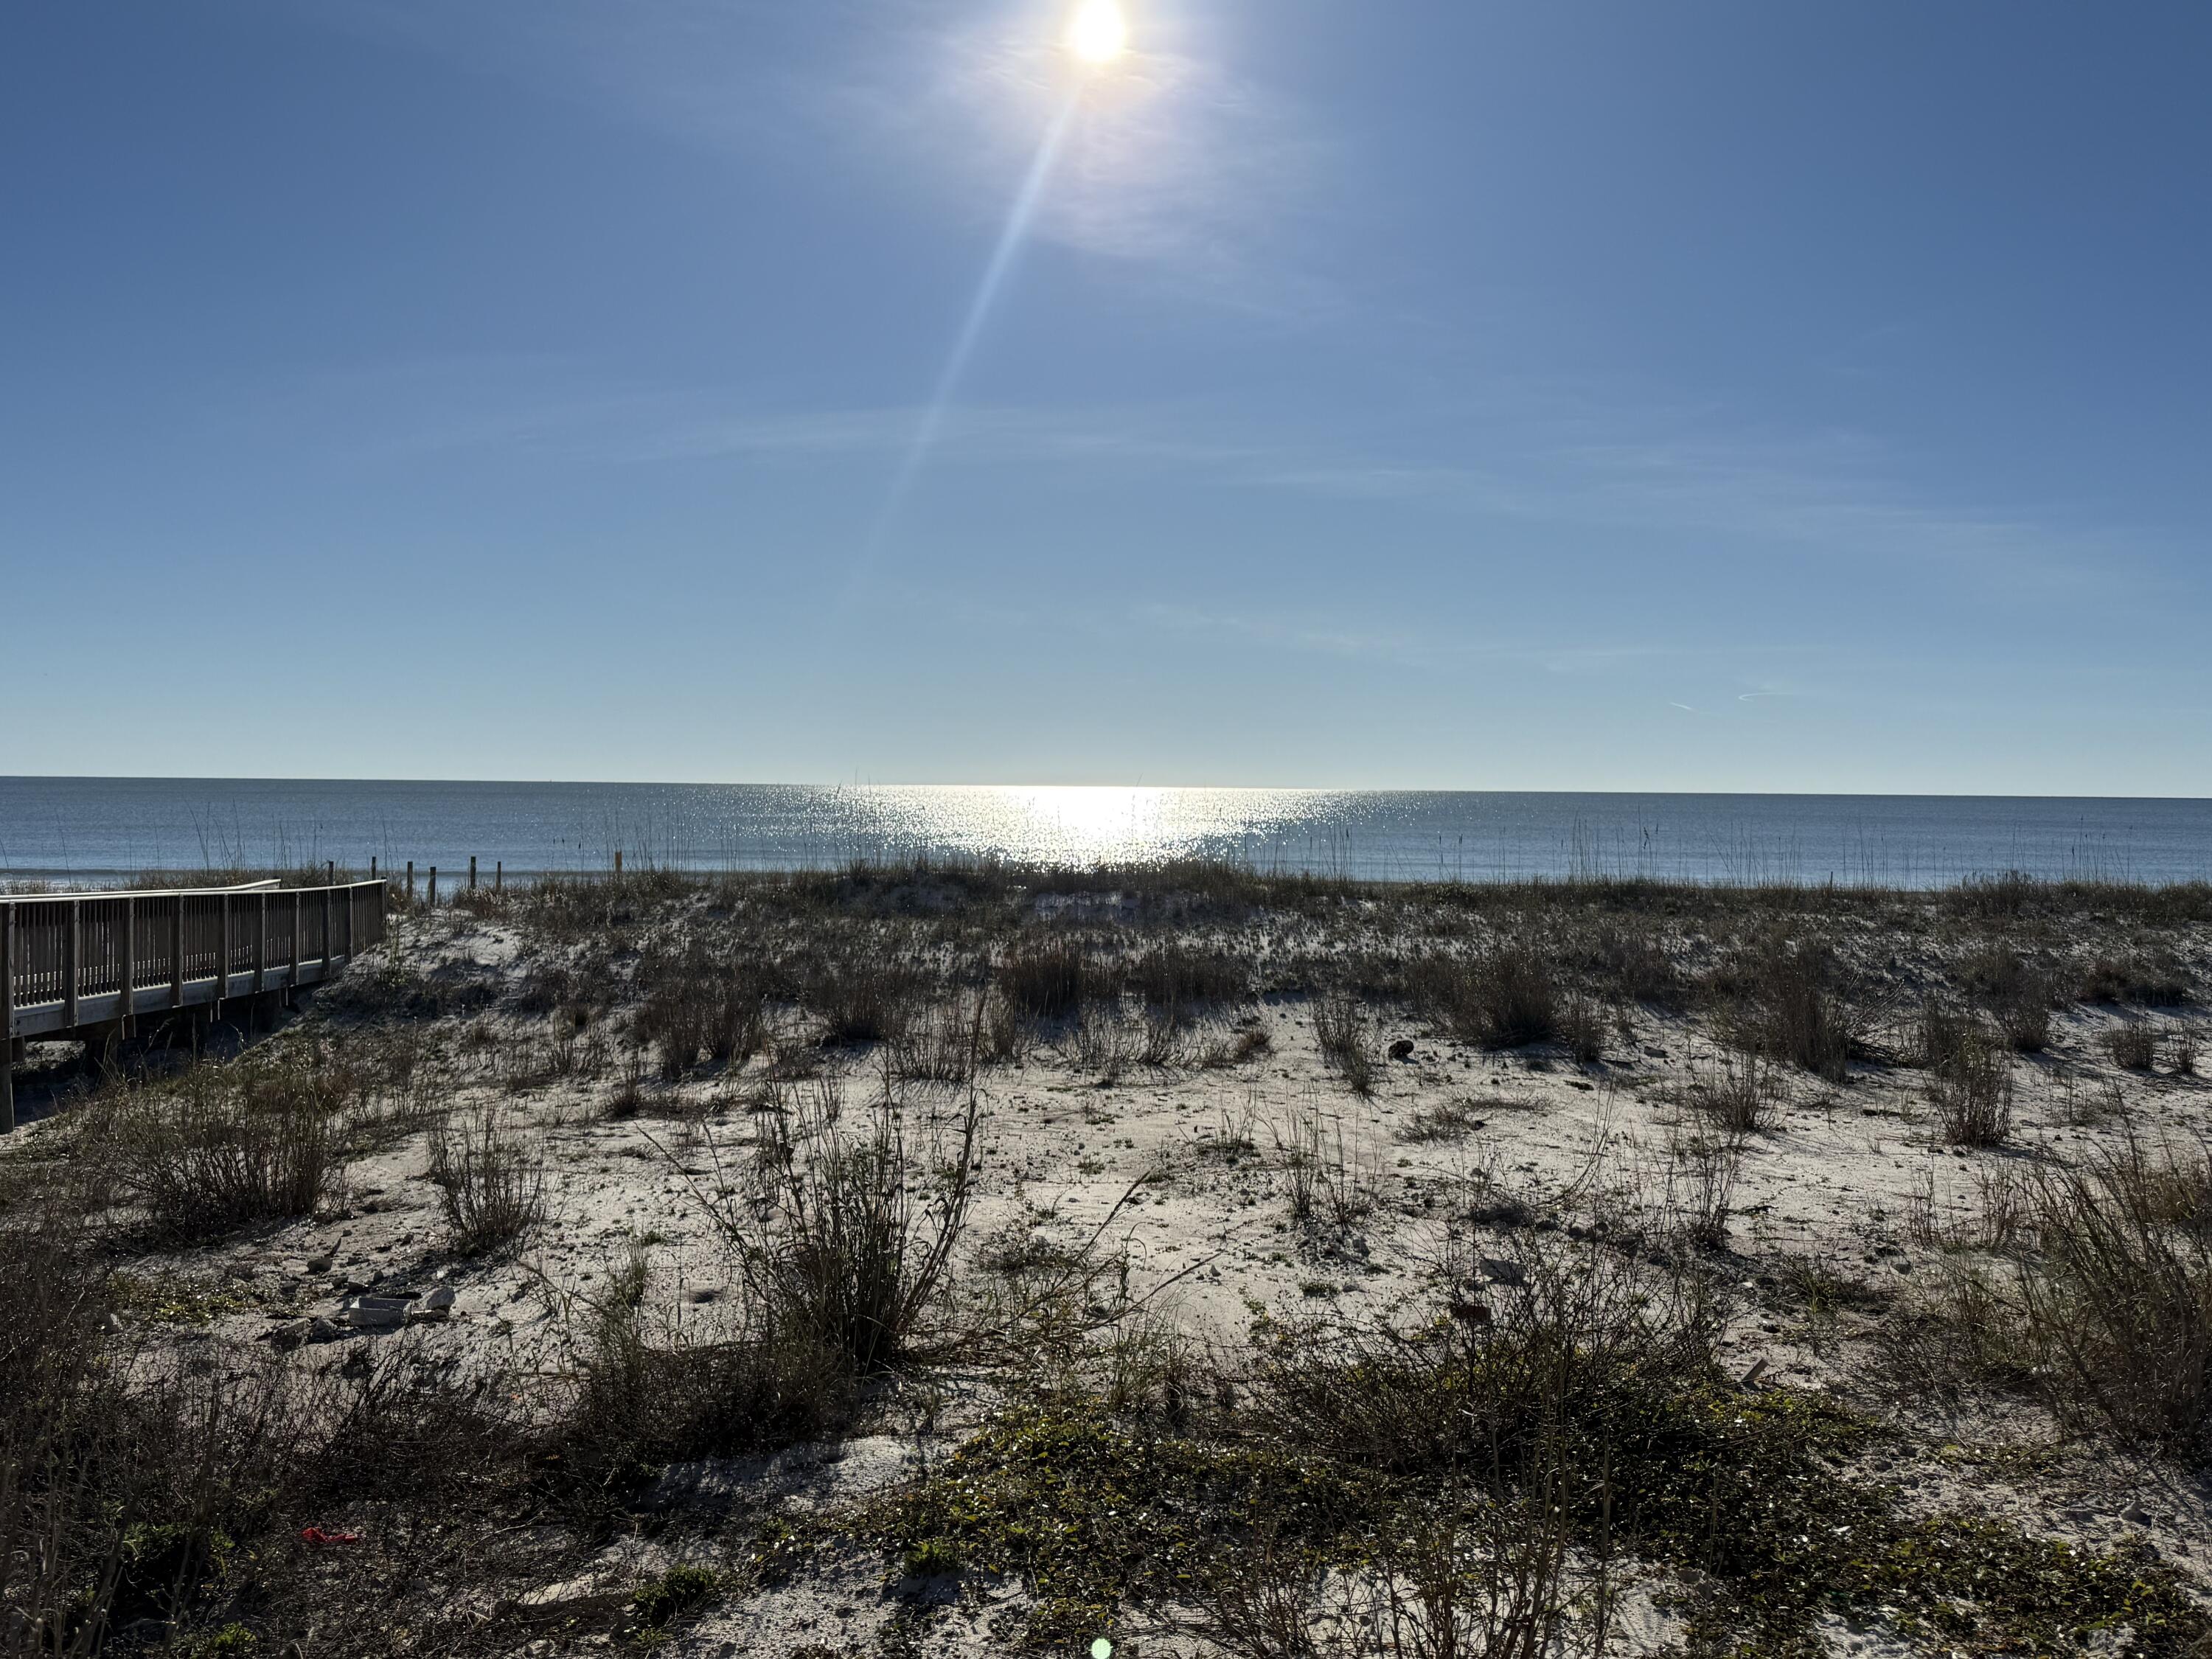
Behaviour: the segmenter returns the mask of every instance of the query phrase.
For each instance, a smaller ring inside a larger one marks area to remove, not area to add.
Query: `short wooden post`
[[[72,1031],[78,1023],[82,946],[81,902],[72,900],[68,902],[64,951],[64,1027]]]
[[[434,910],[437,902],[437,866],[429,866],[427,890],[427,907]]]
[[[495,860],[494,893],[500,893],[503,888],[503,861]]]
[[[119,1022],[128,1022],[135,1014],[135,898],[125,896],[121,927],[119,977],[117,1016]]]
[[[335,868],[334,860],[326,860],[326,886],[335,884]]]
[[[13,1030],[15,994],[14,986],[15,953],[15,906],[0,902],[0,1133],[12,1133],[15,1126],[13,1076],[14,1046]]]
[[[184,1004],[185,981],[185,896],[180,892],[174,896],[171,933],[171,987],[170,1005],[173,1009],[181,1009]]]
[[[371,864],[369,874],[371,881],[378,878],[378,856],[372,854]]]
[[[411,909],[415,900],[416,891],[414,862],[408,860],[406,866],[406,898],[408,905]]]
[[[471,891],[476,890],[477,884],[477,858],[474,855],[471,855],[469,862],[468,888]]]
[[[614,853],[614,873],[618,877],[623,873],[623,853],[618,848]]]

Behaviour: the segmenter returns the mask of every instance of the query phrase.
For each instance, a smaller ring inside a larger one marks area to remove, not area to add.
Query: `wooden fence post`
[[[268,930],[268,896],[265,890],[258,895],[256,932],[253,955],[253,992],[258,1000],[264,992],[266,974],[269,936]]]
[[[477,860],[476,855],[471,855],[469,864],[468,888],[472,892],[477,890]]]
[[[437,902],[437,866],[429,866],[427,891],[427,907],[434,910]]]
[[[325,980],[329,977],[332,957],[331,888],[326,884],[321,890],[320,896],[322,923],[321,975]]]
[[[302,896],[300,890],[294,889],[291,895],[291,939],[288,978],[288,998],[299,984],[303,939],[302,910]]]
[[[495,860],[494,892],[498,893],[503,890],[503,861]]]
[[[173,1009],[181,1009],[184,1004],[185,968],[185,896],[180,890],[173,899],[171,934],[171,987],[170,1005]]]
[[[415,901],[416,892],[414,862],[409,860],[406,864],[406,899],[408,906],[411,908]]]

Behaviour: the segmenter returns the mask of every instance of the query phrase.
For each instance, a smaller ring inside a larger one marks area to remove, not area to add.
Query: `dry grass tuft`
[[[1474,961],[1435,957],[1413,964],[1407,975],[1409,988],[1417,1006],[1463,1039],[1491,1049],[1510,1049],[1551,1041],[1560,1034],[1562,999],[1553,963],[1531,945],[1519,940],[1500,945]]]
[[[442,1124],[431,1136],[429,1177],[438,1190],[453,1248],[465,1256],[483,1256],[512,1249],[544,1218],[542,1157],[499,1126],[495,1108],[487,1107],[477,1119],[458,1128]]]
[[[834,1085],[787,1095],[783,1110],[763,1117],[757,1204],[708,1194],[708,1212],[732,1250],[752,1304],[772,1332],[842,1355],[860,1375],[880,1370],[912,1349],[951,1282],[952,1253],[964,1225],[975,1176],[977,1106],[973,1094],[942,1133],[909,1143],[905,1111],[887,1096],[855,1123]]]
[[[228,1066],[196,1066],[172,1081],[122,1090],[90,1110],[77,1143],[124,1201],[139,1206],[149,1225],[165,1237],[205,1241],[249,1224],[309,1214],[318,1207],[343,1172],[348,1109],[356,1098],[350,1078],[301,1058],[256,1059]]]
[[[1368,1015],[1358,997],[1339,991],[1323,995],[1313,1004],[1313,1018],[1317,1042],[1325,1061],[1341,1076],[1354,1093],[1364,1097],[1372,1093],[1379,1066]]]

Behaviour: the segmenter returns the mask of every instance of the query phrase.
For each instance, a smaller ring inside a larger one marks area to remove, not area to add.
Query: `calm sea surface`
[[[1724,882],[1765,880],[1927,885],[2015,869],[2039,875],[2160,882],[2212,878],[2212,801],[2198,799],[1738,795],[1078,787],[740,786],[303,781],[0,778],[0,878],[95,880],[139,872],[322,863],[465,870],[470,855],[515,873],[606,869],[618,848],[629,863],[702,869],[808,868],[923,854],[1081,864],[1214,856],[1265,868],[1398,880],[1620,875]]]

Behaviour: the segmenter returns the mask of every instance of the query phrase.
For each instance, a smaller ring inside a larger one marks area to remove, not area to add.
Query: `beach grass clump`
[[[1694,1099],[1724,1132],[1738,1134],[1761,1133],[1771,1127],[1779,1108],[1781,1088],[1771,1061],[1755,1050],[1724,1052],[1717,1072],[1708,1075],[1696,1085]]]
[[[952,1258],[974,1194],[977,1158],[977,1105],[973,1095],[938,1132],[911,1137],[905,1111],[888,1097],[864,1114],[848,1114],[834,1082],[810,1092],[792,1092],[783,1110],[762,1118],[764,1143],[756,1154],[760,1182],[754,1195],[708,1196],[708,1213],[721,1234],[763,1328],[785,1339],[841,1355],[857,1376],[876,1372],[911,1352],[951,1288]]]
[[[487,1106],[479,1115],[457,1127],[442,1123],[430,1136],[429,1179],[437,1190],[452,1249],[464,1256],[486,1256],[514,1249],[545,1216],[542,1153],[500,1124],[495,1109]]]
[[[2064,1424],[2113,1435],[2122,1444],[2201,1465],[2212,1461],[2212,1155],[2203,1147],[2150,1146],[2132,1135],[2072,1166],[2040,1165],[2006,1186],[2007,1223],[1971,1241],[1995,1259],[1954,1261],[1924,1285],[1886,1339],[1926,1387],[1987,1387],[2039,1396]]]
[[[1358,996],[1341,991],[1326,994],[1315,1001],[1312,1011],[1316,1042],[1324,1060],[1358,1096],[1364,1097],[1372,1093],[1379,1068],[1369,1015]]]
[[[1249,971],[1244,962],[1227,951],[1173,943],[1156,944],[1139,952],[1126,963],[1121,976],[1123,988],[1152,1007],[1176,1011],[1185,1015],[1244,1000],[1250,994]]]
[[[2191,987],[2186,969],[2169,954],[2138,951],[2127,953],[2100,953],[2092,957],[2081,970],[2077,993],[2081,1000],[2089,1003],[2159,1007],[2178,1007],[2188,1002]]]
[[[1093,968],[1081,945],[1070,939],[1019,942],[1003,951],[994,969],[994,983],[1007,1005],[1029,1022],[1042,1025],[1079,1015],[1085,1001],[1098,993]]]
[[[2131,1020],[2112,1027],[2104,1034],[2104,1046],[2114,1064],[2126,1070],[2148,1073],[2153,1069],[2158,1057],[2160,1046],[2158,1028],[2146,1022]]]
[[[2032,1183],[2033,1224],[2039,1254],[2020,1274],[2017,1307],[2026,1334],[2058,1389],[2058,1404],[2074,1415],[2093,1414],[2129,1440],[2200,1462],[2212,1458],[2212,1158],[2204,1147],[2152,1149],[2131,1136],[2119,1146],[2098,1151],[2078,1166],[2038,1169]]]
[[[1431,957],[1411,964],[1407,975],[1409,992],[1417,1007],[1462,1039],[1493,1050],[1512,1049],[1552,1041],[1560,1034],[1562,995],[1555,968],[1548,957],[1524,940],[1511,940],[1498,945],[1474,958]]]
[[[1849,976],[1837,951],[1825,941],[1769,939],[1744,956],[1724,964],[1711,982],[1722,1001],[1722,1025],[1731,1043],[1832,1082],[1842,1082],[1861,1041],[1865,1012],[1846,983]]]
[[[1996,1024],[2016,1053],[2039,1053],[2047,1046],[2054,992],[2050,974],[2007,942],[1990,939],[1967,953],[1959,969],[1958,978],[1968,994]]]
[[[550,1448],[560,1457],[570,1499],[592,1512],[617,1505],[671,1463],[704,1457],[752,1455],[836,1435],[850,1422],[858,1398],[858,1382],[848,1358],[799,1329],[780,1328],[757,1307],[739,1307],[728,1333],[702,1339],[678,1322],[657,1316],[645,1305],[645,1264],[637,1258],[612,1275],[587,1310],[570,1370],[575,1380],[573,1397],[550,1431]]]
[[[350,1111],[359,1100],[356,1078],[297,1054],[191,1067],[173,1079],[124,1087],[89,1108],[76,1142],[122,1201],[138,1207],[149,1228],[164,1237],[189,1242],[208,1241],[251,1224],[311,1214],[323,1201],[343,1174]]]
[[[854,1046],[896,1041],[904,1034],[922,988],[922,977],[911,963],[873,941],[858,938],[815,964],[806,976],[800,996],[805,1006],[823,1022],[822,1042],[828,1046]]]
[[[1607,921],[1592,929],[1581,954],[1593,979],[1622,1000],[1665,1011],[1679,1011],[1688,1004],[1690,991],[1688,981],[1663,937],[1656,931],[1638,930]]]
[[[1346,1133],[1341,1117],[1324,1113],[1310,1102],[1292,1105],[1273,1133],[1275,1164],[1280,1174],[1291,1218],[1300,1228],[1340,1238],[1377,1206],[1380,1179],[1364,1148]]]
[[[648,951],[639,963],[635,982],[642,994],[633,1030],[639,1044],[653,1050],[660,1076],[669,1082],[681,1078],[704,1057],[716,1064],[740,1066],[766,1046],[769,1034],[768,1011],[772,985],[757,964],[710,950],[695,939],[687,950]]]
[[[2011,1046],[1975,1018],[1945,1016],[1932,1007],[1923,1024],[1924,1062],[1929,1073],[1929,1094],[1942,1139],[1954,1146],[1985,1147],[2002,1145],[2010,1133],[2014,1104],[2013,1054]]]

